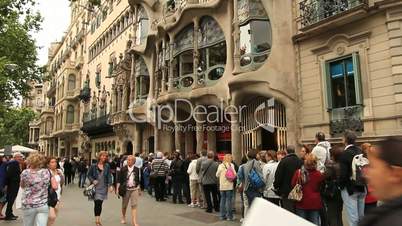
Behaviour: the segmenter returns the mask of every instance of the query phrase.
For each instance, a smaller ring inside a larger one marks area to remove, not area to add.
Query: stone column
[[[234,29],[232,34],[234,42],[234,54],[233,52],[234,58],[233,56],[234,64],[233,73],[236,74],[240,73],[241,69],[240,68],[240,56],[241,58],[240,51],[240,30],[238,14],[238,1],[233,1],[234,6],[233,9],[234,10],[233,27]]]
[[[197,71],[199,63],[199,56],[200,56],[198,43],[199,31],[199,18],[197,17],[196,16],[193,20],[194,26],[194,30],[193,45],[194,49],[193,58],[193,73],[195,76],[195,80],[193,86],[193,88],[197,88],[199,86],[198,79],[198,75]]]
[[[130,82],[130,104],[132,104],[134,102],[135,98],[135,55],[133,54],[131,54],[131,65]]]
[[[151,151],[149,152],[154,151],[155,154],[158,151],[160,151],[159,144],[159,130],[156,125],[154,128],[154,150],[148,150]]]
[[[187,154],[196,152],[195,151],[194,144],[194,140],[193,135],[194,135],[192,131],[188,131],[186,132],[185,133],[185,153]]]
[[[128,91],[129,88],[126,82],[124,85],[123,84],[122,100],[122,110],[125,112],[128,108],[128,101],[129,95],[128,97],[129,93],[129,89]],[[125,81],[127,82],[129,81]]]
[[[216,132],[214,131],[207,131],[207,147],[208,151],[212,151],[216,153],[217,149],[216,151]]]
[[[233,158],[236,163],[239,164],[241,163],[241,159],[243,154],[242,152],[241,145],[241,135],[240,130],[239,115],[237,114],[231,114],[231,146]]]
[[[167,77],[165,68],[167,67],[166,62],[166,60],[164,60],[168,57],[164,54],[166,54],[166,41],[164,38],[162,44],[162,49],[163,53],[162,54],[162,91],[163,93],[166,92],[166,85],[165,85],[167,81],[166,77]]]
[[[194,114],[194,116],[196,120],[196,139],[197,143],[196,152],[200,154],[203,149],[204,139],[204,126],[206,115],[207,114],[201,114],[201,113],[198,109],[195,116]]]
[[[169,76],[168,92],[171,92],[173,88],[173,66],[172,68],[173,62],[173,53],[174,41],[174,37],[173,34],[170,38],[170,44],[169,42],[170,48],[170,52],[169,50],[170,57],[169,64],[169,73],[168,78]]]
[[[133,154],[137,153],[141,153],[142,149],[142,128],[141,124],[137,124],[139,123],[135,124],[134,142],[134,152]]]

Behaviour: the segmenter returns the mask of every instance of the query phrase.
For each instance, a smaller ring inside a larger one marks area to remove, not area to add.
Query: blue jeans
[[[320,217],[319,210],[310,210],[296,209],[296,214],[302,218],[306,219],[307,220],[314,224],[319,226],[320,224]]]
[[[340,192],[344,203],[344,205],[346,209],[346,214],[347,212],[349,226],[357,226],[359,221],[364,217],[364,212],[365,202],[366,192],[362,193],[360,192],[358,193],[356,192],[350,196],[346,188]]]
[[[24,209],[23,212],[23,218],[24,226],[46,226],[47,224],[48,218],[49,208],[46,203],[45,205],[41,207],[35,208]]]
[[[86,177],[86,173],[80,173],[79,178],[79,187],[81,188],[85,187]]]
[[[249,203],[248,207],[250,208],[255,198],[262,197],[262,193],[259,192],[252,189],[248,189],[250,190],[245,191],[246,197],[247,195],[248,205]]]
[[[233,218],[233,210],[232,206],[233,194],[233,190],[228,190],[230,191],[220,191],[221,196],[220,205],[220,218],[223,219],[227,219],[232,220]]]

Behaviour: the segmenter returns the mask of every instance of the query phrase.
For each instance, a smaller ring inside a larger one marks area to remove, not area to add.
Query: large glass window
[[[332,104],[333,108],[340,108],[352,106],[356,105],[357,101],[356,88],[356,78],[357,76],[355,72],[355,68],[352,57],[348,57],[337,61],[329,62],[329,76],[330,82],[331,96]]]
[[[271,25],[269,19],[263,6],[260,0],[238,0],[238,14],[240,30],[240,41],[239,45],[241,58],[240,61],[240,66],[245,67],[251,67],[252,70],[258,69],[267,59],[271,48],[272,42]]]
[[[69,124],[73,124],[74,122],[74,106],[70,105],[67,108],[67,114],[66,123]]]
[[[70,74],[68,77],[68,90],[74,90],[76,87],[76,76],[74,74]]]
[[[136,60],[135,70],[136,80],[136,100],[138,101],[142,101],[146,99],[149,93],[150,81],[148,69],[142,57],[138,56]]]

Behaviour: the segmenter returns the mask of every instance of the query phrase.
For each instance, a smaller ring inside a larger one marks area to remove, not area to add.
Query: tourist
[[[327,219],[328,226],[343,226],[342,214],[343,208],[343,203],[339,186],[340,171],[340,167],[339,160],[340,162],[340,157],[344,149],[340,147],[331,148],[330,153],[331,158],[326,165],[326,170],[324,174],[325,180],[323,181],[323,185],[321,190],[321,194],[325,208]]]
[[[110,171],[110,167],[107,161],[108,155],[107,151],[102,151],[98,153],[98,160],[96,164],[91,165],[88,172],[88,178],[91,184],[95,186],[94,209],[95,220],[96,226],[102,226],[100,217],[102,210],[103,201],[107,199],[108,190],[113,193],[113,185],[112,176]]]
[[[199,177],[199,181],[201,197],[202,201],[200,202],[199,200],[200,206],[202,209],[206,209],[207,207],[206,201],[204,194],[203,186],[201,182],[201,177],[200,175],[201,171],[201,167],[202,163],[206,161],[208,159],[207,156],[207,152],[206,150],[202,150],[201,152],[201,156],[197,159],[196,169],[196,173],[197,173]]]
[[[302,145],[302,146],[299,152],[299,158],[304,161],[306,155],[311,153],[311,151],[307,145]]]
[[[365,214],[366,214],[377,207],[378,200],[377,199],[373,194],[373,190],[371,186],[367,186],[367,194],[365,200]],[[368,154],[368,153],[371,148],[372,147],[370,143],[365,143],[361,145],[361,149],[365,157],[366,156],[367,158]]]
[[[164,197],[167,198],[172,195],[172,177],[168,174],[166,175],[165,186],[165,192]],[[171,153],[167,152],[165,152],[164,155],[164,160],[167,165],[168,165],[169,169],[170,169],[172,161],[173,161],[173,155]]]
[[[346,213],[348,220],[349,226],[357,226],[358,222],[361,220],[364,215],[364,204],[366,193],[366,189],[364,185],[357,185],[351,180],[352,174],[352,164],[353,158],[357,155],[362,154],[361,149],[355,145],[356,135],[353,131],[346,131],[343,136],[343,142],[346,147],[345,147],[344,151],[340,157],[340,184],[342,198],[346,209]]]
[[[189,173],[190,181],[190,186],[191,200],[191,204],[188,206],[191,207],[195,207],[199,205],[200,197],[199,181],[199,177],[196,171],[197,161],[197,155],[193,154],[190,158],[192,160],[187,170],[188,175]]]
[[[49,211],[48,202],[48,189],[50,184],[53,190],[57,190],[58,188],[57,183],[55,179],[51,174],[47,168],[45,168],[46,160],[44,156],[37,153],[33,153],[28,157],[27,161],[29,168],[25,170],[21,173],[21,180],[20,185],[24,192],[22,196],[23,222],[25,226],[46,226],[48,222],[48,215]]]
[[[192,200],[191,201],[190,183],[190,178],[188,174],[187,175],[187,171],[192,160],[191,158],[192,154],[188,154],[186,158],[183,161],[184,178],[183,191],[183,196],[184,196],[186,200],[186,204],[189,205],[191,204]]]
[[[20,184],[21,165],[23,162],[23,156],[21,153],[17,152],[13,154],[13,158],[12,160],[8,162],[7,166],[6,175],[6,179],[5,184],[7,187],[6,194],[7,192],[6,198],[7,204],[4,221],[5,220],[7,221],[16,220],[18,217],[13,214],[13,206],[19,190]]]
[[[246,196],[244,192],[244,184],[240,179],[238,174],[237,180],[237,183],[236,188],[237,186],[237,190],[240,194],[241,202],[242,205],[240,206],[242,207],[241,212],[241,217],[240,222],[243,222],[243,220],[247,213],[248,209],[248,201]],[[245,156],[243,156],[241,160],[241,163],[237,172],[239,173],[237,174],[241,173],[243,172],[243,168],[244,166],[247,162],[247,157]]]
[[[227,220],[234,221],[233,210],[233,206],[232,204],[234,192],[233,194],[234,185],[233,183],[236,179],[236,173],[234,164],[232,162],[232,155],[227,153],[224,157],[223,162],[219,166],[217,170],[216,175],[219,179],[220,201],[220,220]]]
[[[73,158],[72,157],[70,162],[71,164],[71,183],[74,184],[75,175],[77,171],[78,166],[77,161]]]
[[[253,149],[252,149],[247,152],[248,163],[244,164],[241,170],[239,169],[238,175],[239,179],[243,185],[243,189],[247,199],[248,203],[248,207],[250,207],[255,198],[260,197],[262,197],[263,188],[266,186],[258,187],[252,186],[251,180],[250,182],[249,177],[251,172],[255,171],[258,175],[262,182],[263,180],[263,174],[262,172],[261,163],[256,159],[257,155],[257,150]]]
[[[263,168],[263,177],[265,180],[266,185],[263,194],[264,198],[273,203],[276,205],[280,206],[280,196],[278,196],[275,192],[273,188],[274,181],[275,179],[275,175],[277,168],[278,164],[279,164],[277,160],[277,154],[274,150],[269,150],[266,154],[267,163]]]
[[[280,150],[276,152],[277,156],[277,161],[279,162],[284,158],[286,157],[288,153],[286,153],[288,152],[284,150]]]
[[[3,220],[5,217],[2,213],[4,205],[5,205],[6,201],[5,181],[6,177],[6,168],[7,164],[6,160],[7,159],[2,156],[0,156],[0,220]]]
[[[322,208],[322,202],[320,194],[320,187],[322,182],[324,178],[321,173],[317,170],[317,166],[318,158],[313,154],[309,154],[305,156],[304,167],[296,171],[292,179],[292,188],[297,184],[302,185],[302,190],[303,196],[300,202],[296,202],[295,206],[297,215],[319,226],[320,224],[320,211]]]
[[[400,226],[402,222],[402,138],[388,138],[385,140],[379,142],[378,148],[371,147],[368,156],[370,163],[369,167],[367,169],[366,174],[368,181],[368,185],[373,188],[373,193],[378,199],[383,201],[382,205],[374,209],[365,216],[358,226]]]
[[[207,160],[202,162],[201,169],[199,175],[201,178],[201,182],[203,186],[205,199],[207,206],[206,212],[211,213],[212,213],[213,209],[217,212],[219,212],[218,192],[218,188],[217,185],[218,181],[216,175],[216,174],[218,167],[218,163],[214,161],[215,154],[211,151],[210,150],[207,154]]]
[[[167,174],[168,174],[169,169],[169,165],[165,162],[163,153],[161,152],[157,152],[156,157],[153,161],[151,165],[151,178],[154,177],[153,182],[154,183],[155,195],[156,201],[166,201],[164,195],[165,197],[165,189],[166,185],[165,183]]]
[[[64,174],[66,179],[65,180],[65,185],[69,185],[72,181],[73,172],[72,165],[69,159],[66,159],[64,162],[64,166],[63,164],[64,170]]]
[[[53,157],[52,157],[48,159],[47,164],[48,168],[57,184],[57,188],[55,191],[57,195],[57,199],[60,203],[61,197],[62,186],[64,185],[64,181],[65,179],[63,173],[60,169],[57,169],[57,159]],[[57,203],[57,205],[53,207],[54,206],[49,206],[49,210],[48,221],[47,226],[49,226],[54,225],[56,218],[58,214],[59,207],[59,203]]]
[[[330,160],[330,154],[331,144],[327,141],[325,139],[325,134],[322,132],[318,132],[315,137],[315,141],[316,145],[313,149],[311,153],[315,155],[317,157],[318,161],[317,169],[322,173],[326,172],[325,171],[325,163]]]
[[[138,199],[141,194],[141,190],[140,186],[141,182],[140,180],[141,176],[140,175],[141,173],[139,168],[134,165],[136,161],[135,157],[130,154],[127,158],[127,166],[125,166],[121,169],[117,185],[119,195],[122,196],[122,210],[121,223],[126,225],[126,212],[129,202],[131,207],[132,225],[135,226],[139,226],[137,219],[137,213]]]
[[[81,159],[79,163],[78,164],[79,182],[78,184],[79,188],[84,188],[85,186],[86,180],[88,169],[88,164],[87,160]]]
[[[293,145],[289,145],[286,152],[288,153],[279,163],[275,174],[274,187],[277,192],[277,194],[281,196],[282,207],[287,210],[293,213],[296,213],[295,205],[294,201],[288,199],[289,194],[293,188],[291,184],[291,180],[296,171],[302,167],[303,162],[295,153],[295,148]]]
[[[171,163],[170,169],[170,173],[169,173],[172,179],[173,193],[173,203],[176,204],[178,200],[179,205],[180,204],[184,204],[183,199],[183,191],[185,179],[185,175],[186,173],[184,169],[184,163],[179,152],[175,152],[173,161]]]

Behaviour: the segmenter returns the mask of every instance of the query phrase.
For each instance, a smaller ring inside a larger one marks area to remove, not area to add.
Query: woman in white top
[[[50,157],[48,160],[47,165],[48,163],[48,168],[52,175],[55,179],[57,183],[57,189],[56,191],[58,200],[60,201],[61,196],[62,186],[64,183],[64,176],[62,170],[58,169],[57,168],[57,159],[53,157]],[[53,208],[54,207],[49,207],[49,211],[48,220],[47,226],[50,226],[54,224],[58,213],[59,203]]]
[[[232,221],[234,218],[232,208],[232,203],[234,192],[233,193],[234,187],[234,182],[236,179],[236,173],[235,168],[233,163],[232,165],[232,155],[226,154],[224,157],[223,163],[219,165],[215,176],[219,178],[219,187],[221,196],[220,207],[220,220],[228,220]]]
[[[198,156],[196,155],[192,155],[191,158],[192,161],[191,162],[189,165],[187,172],[189,174],[190,180],[190,185],[191,201],[192,201],[189,207],[195,207],[199,205],[200,197],[200,189],[199,191],[200,186],[199,181],[199,177],[196,171],[196,168]]]
[[[275,151],[271,150],[266,153],[266,156],[267,164],[264,165],[263,170],[263,176],[265,180],[266,184],[266,186],[263,194],[264,198],[273,203],[279,206],[280,202],[280,197],[276,194],[275,193],[273,189],[273,185],[275,177],[276,170],[278,166],[277,158],[277,154]]]

